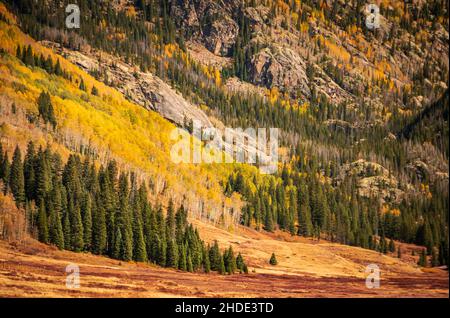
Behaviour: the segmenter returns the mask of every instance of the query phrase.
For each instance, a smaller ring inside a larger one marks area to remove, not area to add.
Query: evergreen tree
[[[203,266],[205,273],[209,273],[211,270],[210,260],[209,257],[208,253],[209,247],[205,248],[203,244],[202,250],[202,254]]]
[[[43,242],[44,243],[48,243],[49,239],[48,224],[47,219],[47,215],[44,203],[45,202],[41,202],[39,209],[38,218],[38,235],[39,241]]]
[[[221,255],[219,258],[220,258],[219,263],[218,270],[219,274],[224,275],[226,273],[225,262],[224,264],[224,259]]]
[[[234,274],[236,270],[237,264],[236,266],[236,261],[232,247],[230,246],[228,250],[224,253],[224,257],[226,272],[229,274]]]
[[[244,273],[244,268],[245,264],[242,256],[241,253],[238,253],[238,255],[236,259],[236,263],[237,269],[241,272],[239,273]]]
[[[192,272],[194,271],[193,267],[192,258],[190,253],[188,253],[187,260],[187,270],[188,272]]]
[[[167,258],[166,263],[167,267],[177,268],[178,266],[178,250],[177,245],[174,239],[172,238],[168,240],[167,249]]]
[[[85,250],[91,250],[92,244],[92,221],[91,202],[91,198],[90,194],[85,195],[85,196],[82,208],[83,233],[83,237],[84,245]]]
[[[271,257],[269,261],[270,265],[273,265],[274,266],[278,264],[275,254],[276,253],[272,253]]]
[[[81,216],[80,209],[78,206],[74,206],[73,202],[69,202],[69,210],[71,229],[71,247],[74,251],[78,252],[82,251],[84,247],[83,234],[83,224]]]
[[[186,248],[184,244],[182,244],[180,249],[179,247],[179,269],[183,271],[186,271],[187,269],[187,261]]]
[[[25,197],[29,200],[35,199],[35,186],[36,182],[35,177],[35,152],[34,143],[30,140],[27,147],[27,151],[24,160],[24,171],[25,193]]]
[[[436,267],[439,266],[439,261],[438,256],[436,252],[436,249],[434,248],[432,248],[431,259],[431,265],[432,267]]]
[[[422,267],[426,267],[427,266],[426,249],[423,249],[421,253],[419,258],[418,265]]]
[[[57,184],[52,191],[51,196],[51,202],[50,204],[51,208],[49,212],[49,241],[60,249],[65,249],[63,228],[61,220],[62,205],[61,200],[61,195],[59,185]]]
[[[25,186],[23,166],[20,149],[16,147],[14,152],[10,170],[9,181],[9,185],[17,206],[22,206],[25,202]]]
[[[45,123],[49,122],[53,127],[56,127],[57,122],[54,113],[54,109],[52,103],[51,104],[50,94],[46,92],[42,91],[38,98],[38,108],[39,114],[43,119]]]
[[[93,220],[92,243],[92,250],[94,254],[100,255],[106,252],[106,248],[107,242],[106,223],[105,214],[105,210],[101,204],[96,207],[93,211]]]

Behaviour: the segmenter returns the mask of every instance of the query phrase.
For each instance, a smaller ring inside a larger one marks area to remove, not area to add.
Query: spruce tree
[[[25,184],[24,177],[23,164],[21,158],[21,153],[19,147],[16,147],[14,152],[10,170],[9,181],[9,185],[15,201],[17,206],[22,206],[25,202]]]
[[[51,104],[50,94],[46,92],[42,91],[39,96],[37,101],[39,114],[43,119],[45,123],[49,122],[53,127],[56,127],[57,121],[56,123],[56,118],[54,114],[54,109],[52,103]]]
[[[230,274],[234,274],[236,270],[237,265],[236,264],[236,260],[234,254],[234,252],[231,246],[230,244],[230,246],[226,253],[224,258],[225,260],[225,264],[227,273]]]
[[[147,254],[144,237],[143,230],[142,222],[138,213],[136,209],[134,215],[133,220],[133,237],[134,241],[133,248],[133,258],[134,260],[139,262],[143,262],[147,261]]]
[[[272,253],[271,257],[269,261],[270,265],[273,265],[274,266],[278,264],[278,262],[276,258],[275,253]]]
[[[432,267],[436,267],[439,266],[439,262],[438,255],[437,256],[436,248],[432,248],[431,259],[431,265]]]
[[[93,217],[92,246],[92,250],[94,254],[100,255],[106,252],[106,248],[107,242],[106,223],[105,214],[105,210],[101,204],[99,204],[96,209],[93,210]]]
[[[49,239],[49,233],[48,228],[47,215],[44,202],[41,202],[39,209],[38,218],[38,240],[44,243],[48,243]]]
[[[50,220],[49,221],[49,236],[50,242],[56,246],[60,249],[65,249],[63,228],[61,218],[62,208],[61,195],[58,183],[52,190],[51,194],[51,198],[49,216]]]
[[[244,271],[244,266],[245,264],[242,256],[241,253],[238,253],[238,256],[236,258],[236,264],[237,268],[240,272],[241,273],[245,272]]]
[[[221,255],[220,257],[218,269],[219,274],[223,275],[226,273],[225,262],[224,264],[224,259]]]
[[[27,147],[27,151],[24,160],[24,167],[25,195],[28,200],[35,199],[35,181],[35,152],[34,143],[30,140]]]
[[[91,249],[92,243],[92,221],[91,198],[90,194],[86,194],[84,200],[83,199],[82,213],[83,229],[83,233],[84,249],[88,251],[92,250]]]
[[[422,267],[426,267],[427,266],[426,249],[423,249],[421,253],[419,258],[418,265]]]
[[[192,262],[192,258],[190,253],[188,253],[187,260],[187,270],[188,272],[192,272],[194,271]]]
[[[186,271],[187,269],[187,261],[186,248],[184,244],[183,243],[179,249],[179,269],[183,271]]]
[[[71,229],[71,246],[73,251],[79,252],[83,250],[84,246],[83,222],[82,221],[80,209],[78,206],[74,206],[73,202],[69,202],[69,210]]]
[[[203,268],[205,273],[209,273],[211,271],[210,258],[209,260],[208,250],[210,249],[206,248],[205,249],[204,243],[202,247],[202,252]]]
[[[177,268],[178,266],[178,252],[177,245],[174,239],[172,238],[168,240],[167,247],[167,258],[166,263],[167,267]]]
[[[115,238],[114,243],[112,249],[112,257],[116,259],[123,259],[123,248],[122,233],[119,227],[118,228],[117,226],[116,231],[114,238]]]

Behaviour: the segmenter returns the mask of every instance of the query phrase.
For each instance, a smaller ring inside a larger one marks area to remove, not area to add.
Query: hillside
[[[448,297],[448,224],[449,192],[448,109],[449,43],[448,2],[440,0],[376,1],[378,25],[372,30],[366,21],[367,7],[362,1],[208,0],[77,1],[82,14],[80,28],[71,29],[66,26],[66,1],[58,0],[0,1],[0,283],[0,296],[25,296],[260,297]],[[268,145],[258,148],[251,128],[278,129],[275,169],[271,174],[262,173]],[[72,293],[59,284],[64,264],[76,260],[88,273],[85,287]],[[365,288],[365,267],[375,263],[382,269],[382,288],[376,291]],[[241,151],[247,162],[211,163],[204,159],[213,155],[227,159]],[[234,128],[233,140],[223,140],[219,133],[205,138],[213,128]],[[181,150],[189,152],[188,163],[174,161]],[[203,151],[200,164],[195,162],[194,148]],[[189,143],[177,148],[181,137],[188,137]],[[248,153],[256,150],[258,157],[253,163]],[[197,122],[202,125],[199,133],[194,127]]]
[[[245,257],[249,259],[250,273],[246,275],[223,276],[215,274],[193,273],[184,273],[151,265],[128,263],[88,254],[82,254],[65,251],[59,251],[32,240],[19,244],[0,242],[0,285],[7,287],[0,289],[0,297],[175,297],[348,297],[448,297],[448,272],[438,269],[422,270],[413,265],[408,257],[400,261],[390,256],[383,256],[371,251],[324,242],[320,243],[305,240],[298,242],[293,242],[276,239],[271,235],[244,230],[236,236],[225,231],[221,231],[214,227],[197,224],[206,237],[218,238],[221,243],[239,241]],[[382,271],[381,288],[369,290],[365,285],[364,266],[369,262],[376,262]],[[65,285],[65,266],[74,263],[80,267],[80,289],[67,289]],[[268,264],[268,257],[273,249],[278,250],[279,266],[273,267]],[[418,247],[403,246],[405,251]]]

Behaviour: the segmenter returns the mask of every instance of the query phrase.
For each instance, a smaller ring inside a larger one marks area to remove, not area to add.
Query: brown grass
[[[216,238],[224,249],[231,243],[236,251],[241,251],[250,267],[250,273],[246,275],[221,276],[216,274],[186,273],[146,264],[128,263],[84,253],[76,253],[61,251],[29,239],[23,243],[9,243],[0,241],[0,297],[448,297],[448,272],[440,269],[430,269],[422,270],[409,260],[410,255],[401,260],[374,252],[327,242],[320,242],[299,238],[293,238],[284,233],[267,234],[240,227],[236,228],[233,233],[196,221],[195,223],[204,239],[209,242]],[[365,285],[365,266],[371,263],[379,264],[381,271],[381,289],[367,289]],[[65,268],[70,262],[80,266],[80,288],[75,290],[66,288],[65,281],[66,277]],[[267,263],[272,252],[276,253],[279,265],[274,267]]]

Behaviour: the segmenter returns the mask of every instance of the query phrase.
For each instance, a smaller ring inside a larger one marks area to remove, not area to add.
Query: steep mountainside
[[[420,250],[420,266],[448,265],[448,159],[448,131],[449,29],[448,2],[444,0],[376,0],[379,25],[373,30],[365,19],[371,14],[365,1],[321,0],[152,0],[76,1],[81,13],[80,28],[70,29],[66,26],[66,0],[21,0],[0,2],[0,51],[1,176],[6,194],[31,216],[31,235],[45,242],[45,223],[52,224],[55,215],[50,213],[59,179],[67,191],[68,202],[63,202],[61,212],[86,217],[85,200],[71,193],[73,178],[80,181],[81,192],[102,194],[85,173],[64,174],[54,167],[43,182],[46,195],[31,192],[21,193],[20,184],[35,180],[34,175],[20,172],[21,160],[19,149],[29,159],[29,140],[45,149],[49,166],[70,169],[74,155],[79,155],[98,170],[100,185],[121,197],[110,200],[119,207],[112,208],[104,201],[113,233],[106,255],[122,254],[127,247],[125,236],[139,246],[141,233],[146,236],[145,220],[130,213],[142,207],[134,201],[145,192],[156,210],[148,215],[148,229],[167,228],[174,222],[164,219],[159,204],[171,211],[173,204],[190,217],[231,231],[240,226],[271,233],[281,231],[294,237],[312,238],[370,249],[386,254],[398,251],[397,244],[415,244],[424,248]],[[278,169],[273,175],[263,175],[253,164],[177,164],[170,160],[171,134],[177,126],[192,134],[193,120],[199,120],[204,127],[280,128]],[[174,258],[187,269],[190,258],[194,272],[211,260],[221,272],[221,259],[228,270],[235,261],[231,249],[217,258],[215,247],[200,243],[197,230],[188,229],[185,240],[177,239],[179,256],[169,255],[170,230],[150,235],[146,248],[150,259],[166,267],[166,259]],[[112,161],[117,162],[120,179],[101,177]],[[135,260],[139,249],[126,257]],[[142,183],[143,193],[136,194],[138,184]]]

